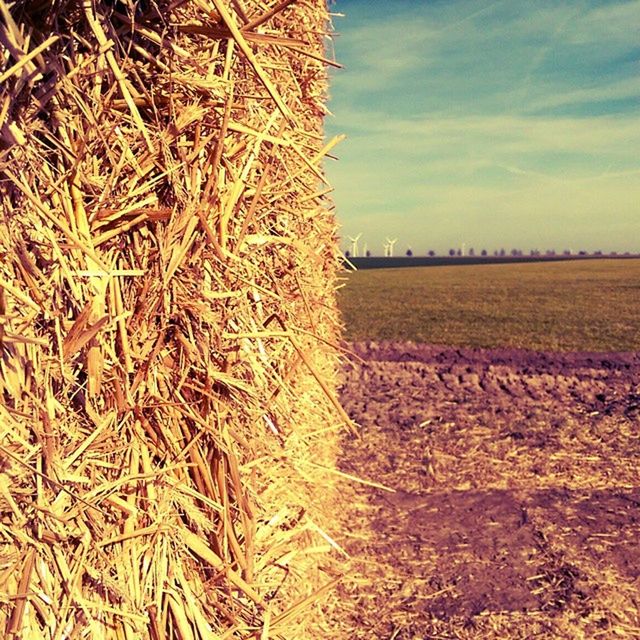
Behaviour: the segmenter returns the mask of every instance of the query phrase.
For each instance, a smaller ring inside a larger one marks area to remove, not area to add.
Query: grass
[[[480,347],[512,347],[539,350],[570,351],[627,351],[640,349],[640,259],[620,260],[602,259],[572,262],[386,269],[361,271],[345,274],[345,282],[339,293],[339,302],[346,327],[346,339],[410,340],[442,345]]]

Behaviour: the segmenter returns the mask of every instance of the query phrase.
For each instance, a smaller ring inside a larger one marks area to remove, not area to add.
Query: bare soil
[[[361,425],[361,439],[345,443],[342,471],[394,490],[359,484],[349,498],[347,550],[353,558],[353,580],[344,587],[351,638],[640,638],[640,354],[541,353],[513,350],[452,349],[406,343],[359,343],[352,346],[357,358],[345,369],[342,400],[350,415]]]

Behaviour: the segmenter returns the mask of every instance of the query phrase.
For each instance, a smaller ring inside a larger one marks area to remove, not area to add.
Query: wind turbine
[[[389,243],[387,242],[385,242],[383,246],[384,250],[384,256],[387,257],[389,256]]]
[[[393,239],[391,239],[387,238],[388,248],[388,256],[391,257],[393,256],[393,248],[396,242],[397,242],[397,238]]]
[[[351,257],[356,258],[354,257],[358,257],[357,244],[362,235],[362,232],[357,235],[358,236],[352,237],[348,236],[348,239],[352,242],[352,246]]]

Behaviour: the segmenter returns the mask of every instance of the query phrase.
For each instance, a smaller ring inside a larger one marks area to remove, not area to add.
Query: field
[[[345,442],[341,470],[375,484],[354,484],[345,517],[348,531],[343,543],[353,559],[352,580],[344,584],[345,637],[408,640],[433,638],[496,639],[511,638],[640,638],[640,357],[635,333],[640,262],[606,261],[500,267],[466,267],[395,270],[351,274],[341,297],[354,357],[343,373],[342,402],[361,427],[360,440]]]
[[[637,320],[640,315],[640,260],[599,260],[503,265],[487,265],[369,270],[347,274],[339,298],[349,340],[410,340],[434,344],[491,348],[504,346],[539,350],[570,351],[574,350],[617,351],[640,349],[640,333]]]

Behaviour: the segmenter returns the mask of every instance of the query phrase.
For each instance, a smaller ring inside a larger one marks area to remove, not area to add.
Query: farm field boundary
[[[585,256],[573,255],[569,256],[558,255],[554,256],[439,256],[429,257],[425,256],[367,257],[347,258],[346,262],[358,270],[439,266],[468,266],[475,265],[508,264],[541,263],[604,260],[621,260],[638,259],[637,255],[596,256],[590,255]]]

